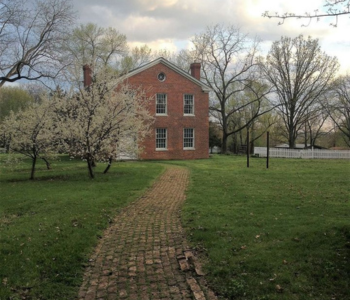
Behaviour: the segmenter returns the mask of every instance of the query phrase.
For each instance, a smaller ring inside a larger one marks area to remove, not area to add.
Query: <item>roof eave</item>
[[[159,58],[143,66],[133,70],[126,74],[121,77],[122,81],[123,80],[127,79],[152,67],[158,64],[159,63],[161,63],[183,76],[202,88],[202,92],[209,93],[212,89],[206,85],[178,67],[172,63],[162,57]]]

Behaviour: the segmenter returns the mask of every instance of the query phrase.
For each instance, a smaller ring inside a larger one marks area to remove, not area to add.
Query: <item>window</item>
[[[194,115],[194,96],[190,94],[185,94],[184,97],[184,114],[187,115]]]
[[[156,149],[167,149],[167,129],[165,128],[157,128],[156,131]]]
[[[166,76],[162,71],[161,73],[159,73],[157,77],[159,81],[163,82],[164,80],[165,82]]]
[[[156,114],[165,115],[167,114],[167,95],[165,94],[157,94],[156,97]]]
[[[192,128],[184,128],[183,143],[183,148],[186,149],[194,149],[194,129]]]

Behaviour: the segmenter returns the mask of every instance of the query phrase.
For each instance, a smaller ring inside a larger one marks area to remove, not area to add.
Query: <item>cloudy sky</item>
[[[191,48],[191,38],[196,34],[203,32],[207,26],[218,24],[227,24],[239,27],[241,31],[253,37],[258,36],[262,41],[262,51],[266,54],[273,41],[279,40],[281,36],[295,37],[301,34],[305,36],[311,36],[319,39],[322,48],[327,54],[338,57],[341,64],[341,73],[350,72],[350,60],[349,56],[350,48],[350,15],[346,15],[338,19],[338,28],[331,27],[330,23],[335,22],[335,18],[321,19],[318,23],[314,19],[308,27],[302,27],[303,24],[307,24],[309,20],[286,20],[284,25],[278,26],[279,19],[270,19],[260,16],[266,11],[273,13],[293,12],[303,14],[307,12],[313,13],[315,9],[326,10],[323,6],[325,0],[73,0],[75,8],[78,12],[79,18],[78,23],[92,22],[102,27],[114,27],[121,33],[126,35],[130,46],[134,46],[146,44],[153,49],[166,49],[172,51],[176,51],[187,48]]]

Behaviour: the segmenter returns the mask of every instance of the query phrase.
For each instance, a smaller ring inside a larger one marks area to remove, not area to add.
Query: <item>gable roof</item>
[[[146,70],[160,63],[166,66],[175,72],[196,84],[197,85],[201,87],[203,92],[209,93],[211,90],[211,88],[207,86],[207,85],[200,81],[195,78],[188,73],[178,67],[174,64],[162,57],[159,57],[159,58],[153,61],[133,70],[122,76],[123,80],[133,76]]]

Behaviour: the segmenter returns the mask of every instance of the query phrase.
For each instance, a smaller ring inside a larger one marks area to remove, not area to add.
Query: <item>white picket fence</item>
[[[350,150],[330,150],[308,149],[301,149],[303,150],[293,149],[271,148],[269,150],[269,156],[277,158],[292,158],[315,159],[350,159]],[[254,154],[260,157],[267,157],[267,147],[254,147]]]

